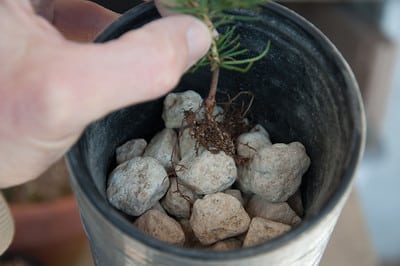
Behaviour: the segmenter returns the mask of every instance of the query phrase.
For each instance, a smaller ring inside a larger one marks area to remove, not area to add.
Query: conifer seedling
[[[206,148],[209,152],[216,153],[222,151],[231,156],[239,163],[245,158],[238,158],[235,149],[235,143],[238,136],[249,129],[245,118],[249,110],[254,97],[250,92],[241,92],[226,103],[224,107],[224,118],[222,122],[217,121],[216,117],[213,113],[216,102],[216,94],[218,85],[220,70],[224,69],[241,72],[247,72],[255,62],[263,58],[268,53],[270,45],[270,41],[266,40],[265,47],[261,53],[254,57],[246,57],[249,51],[245,48],[241,47],[240,41],[240,37],[236,32],[235,21],[252,21],[258,19],[254,17],[237,15],[230,11],[237,8],[252,10],[257,10],[261,5],[269,1],[267,0],[247,0],[243,1],[231,0],[162,0],[161,5],[165,8],[173,12],[191,15],[196,17],[204,22],[208,27],[212,40],[211,46],[208,52],[191,70],[193,72],[202,67],[209,66],[212,74],[208,97],[204,101],[202,105],[198,110],[185,112],[185,127],[189,128],[191,136],[195,138],[197,149],[201,146]],[[251,95],[251,100],[247,107],[243,108],[244,104],[238,109],[233,107],[233,102],[243,94]],[[180,130],[180,135],[182,134],[183,126]]]
[[[210,116],[216,103],[215,95],[217,91],[220,69],[226,69],[241,72],[246,72],[252,67],[253,63],[263,58],[268,52],[270,45],[270,41],[266,41],[265,49],[257,56],[249,58],[238,58],[248,53],[247,49],[241,47],[240,42],[240,36],[235,33],[236,27],[232,25],[235,20],[254,20],[254,17],[234,15],[228,12],[233,9],[238,8],[257,10],[260,4],[268,3],[268,0],[245,0],[241,1],[235,0],[163,0],[162,5],[166,8],[174,12],[186,14],[194,16],[203,21],[209,28],[212,39],[212,43],[207,55],[202,58],[190,71],[195,71],[201,67],[209,65],[212,73],[212,79],[208,96],[204,103],[208,115]],[[221,26],[225,26],[226,30],[222,32],[218,30]]]

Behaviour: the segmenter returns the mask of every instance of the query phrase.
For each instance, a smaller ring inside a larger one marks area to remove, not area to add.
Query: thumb
[[[184,72],[207,52],[211,40],[208,29],[201,21],[189,16],[173,16],[154,21],[137,30],[128,33],[116,40],[103,44],[85,44],[67,43],[67,47],[63,51],[61,60],[54,60],[48,71],[54,72],[47,77],[55,77],[51,90],[57,89],[57,93],[46,93],[58,99],[50,98],[50,102],[59,114],[64,113],[55,119],[63,125],[67,125],[73,122],[79,125],[69,125],[70,127],[82,126],[114,110],[130,104],[141,102],[158,97],[175,87]]]

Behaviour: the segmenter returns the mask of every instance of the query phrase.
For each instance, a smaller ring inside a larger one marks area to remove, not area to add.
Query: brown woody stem
[[[205,102],[205,105],[207,109],[207,114],[211,116],[213,111],[213,109],[216,103],[216,95],[219,77],[220,68],[218,67],[217,67],[213,70],[212,75],[212,79],[211,81],[209,94]]]

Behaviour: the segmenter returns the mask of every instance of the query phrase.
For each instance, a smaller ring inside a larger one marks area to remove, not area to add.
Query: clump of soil
[[[227,250],[260,245],[289,231],[300,224],[303,211],[299,188],[303,174],[307,171],[310,161],[302,144],[298,142],[272,144],[268,132],[263,126],[258,124],[251,126],[247,118],[253,99],[251,93],[243,92],[233,98],[210,109],[204,105],[200,96],[191,90],[181,93],[171,93],[165,98],[162,116],[166,127],[151,140],[146,147],[144,139],[133,139],[122,145],[116,151],[116,158],[125,158],[109,176],[107,190],[108,199],[113,206],[132,216],[136,219],[134,226],[151,236],[168,243],[189,248],[216,250]]]

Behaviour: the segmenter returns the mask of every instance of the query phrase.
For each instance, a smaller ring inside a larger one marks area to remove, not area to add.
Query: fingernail
[[[207,53],[211,43],[211,38],[210,33],[206,25],[199,20],[195,20],[191,25],[187,33],[188,52],[189,50],[187,69],[188,69]]]
[[[166,4],[171,4],[170,1],[167,1],[165,4],[165,1],[155,0],[155,4],[161,16],[165,17],[167,16],[176,15],[179,13],[175,13],[170,10],[163,5]]]

